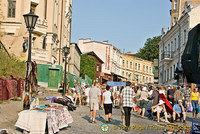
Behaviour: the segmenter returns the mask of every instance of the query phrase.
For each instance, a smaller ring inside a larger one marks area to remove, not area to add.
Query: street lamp
[[[29,46],[28,50],[29,48],[28,54],[28,58],[27,63],[28,65],[28,62],[31,62],[31,36],[32,32],[35,27],[38,17],[37,15],[36,15],[31,11],[27,14],[22,15],[24,16],[25,23],[26,25],[27,30],[28,28],[29,34]]]
[[[28,52],[27,67],[26,73],[25,86],[25,92],[29,92],[28,89],[29,85],[28,87],[28,76],[29,78],[28,74],[29,76],[30,67],[29,67],[31,64],[31,36],[32,32],[35,27],[36,22],[38,18],[38,16],[34,14],[30,11],[28,14],[24,14],[23,16],[25,21],[26,27],[29,32],[29,45],[28,50],[29,48]],[[25,101],[25,98],[23,98],[24,103],[23,108],[26,109],[28,108],[29,109]],[[31,100],[30,97],[29,100]]]
[[[68,56],[70,52],[70,48],[66,46],[63,47],[63,52],[65,60],[65,64],[64,73],[64,77],[63,90],[63,95],[65,95],[66,91],[66,68],[67,60],[67,56]]]

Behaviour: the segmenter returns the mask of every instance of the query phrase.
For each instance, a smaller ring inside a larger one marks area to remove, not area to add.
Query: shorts
[[[76,97],[79,98],[81,97],[81,94],[79,93],[74,93],[73,96],[75,99]]]
[[[147,102],[147,101],[143,99],[144,100],[140,100],[140,103],[139,108],[143,109],[141,108],[146,108],[148,103]]]
[[[90,102],[89,107],[90,105],[90,110],[99,110],[99,106],[98,102]]]
[[[112,104],[104,104],[105,115],[108,115],[110,112],[112,115]]]

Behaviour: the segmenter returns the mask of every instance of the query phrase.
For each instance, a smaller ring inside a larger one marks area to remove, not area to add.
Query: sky
[[[72,11],[72,29],[71,42],[79,43],[78,42],[79,39],[84,39],[91,38],[92,41],[100,41],[98,42],[106,41],[122,51],[126,52],[130,51],[135,54],[138,50],[144,46],[146,39],[161,35],[161,29],[170,27],[170,12],[171,4],[170,0],[73,0]]]

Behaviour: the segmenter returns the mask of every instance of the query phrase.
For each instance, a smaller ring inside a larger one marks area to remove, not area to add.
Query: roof
[[[89,51],[87,52],[83,52],[82,55],[86,54],[89,55],[89,54],[96,57],[101,63],[104,63],[96,54],[94,51]]]

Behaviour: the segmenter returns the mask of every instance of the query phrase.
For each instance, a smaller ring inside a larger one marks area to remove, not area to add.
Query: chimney
[[[103,41],[103,43],[108,44],[108,39],[107,41]]]

